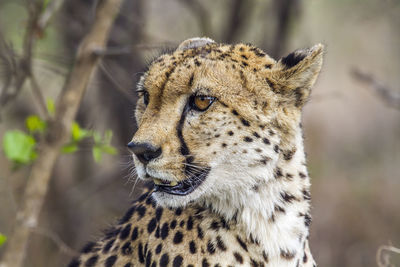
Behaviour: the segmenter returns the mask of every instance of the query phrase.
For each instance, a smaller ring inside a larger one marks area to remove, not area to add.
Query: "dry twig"
[[[55,119],[51,123],[45,137],[39,144],[39,155],[32,167],[21,203],[14,226],[14,230],[7,244],[3,260],[0,264],[0,267],[18,267],[22,266],[26,251],[27,243],[31,229],[37,227],[39,214],[47,191],[53,167],[60,152],[60,148],[68,141],[71,126],[79,107],[90,78],[95,70],[99,57],[92,53],[94,49],[103,47],[106,43],[109,31],[115,18],[121,4],[122,0],[103,0],[98,7],[95,20],[91,29],[83,40],[78,50],[74,66],[56,104],[56,110]]]
[[[374,78],[372,75],[362,71],[357,68],[353,68],[351,71],[351,76],[358,81],[362,82],[367,85],[385,102],[390,106],[392,107],[400,110],[400,92],[392,89],[385,85],[381,82]]]
[[[390,255],[388,252],[392,252],[400,255],[400,249],[390,245],[383,245],[379,247],[376,256],[376,261],[379,267],[395,267],[394,265],[390,263]],[[382,253],[384,252],[387,252],[386,254]]]

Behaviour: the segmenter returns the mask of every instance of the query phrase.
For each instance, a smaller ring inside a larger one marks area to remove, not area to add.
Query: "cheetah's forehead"
[[[211,43],[204,46],[185,50],[178,50],[172,53],[163,55],[153,62],[150,67],[144,80],[143,86],[152,93],[157,94],[184,94],[192,92],[200,87],[215,90],[214,94],[218,94],[225,95],[228,89],[230,93],[234,93],[231,87],[238,87],[237,84],[243,85],[240,89],[252,89],[245,86],[244,81],[248,79],[255,80],[265,76],[277,62],[262,51],[262,50],[254,46],[246,44],[228,45]]]

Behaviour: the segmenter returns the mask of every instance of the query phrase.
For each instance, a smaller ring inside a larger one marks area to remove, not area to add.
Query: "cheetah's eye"
[[[200,111],[204,111],[208,109],[215,100],[216,99],[215,97],[200,95],[196,95],[198,96],[192,96],[189,101],[190,107],[195,110]]]

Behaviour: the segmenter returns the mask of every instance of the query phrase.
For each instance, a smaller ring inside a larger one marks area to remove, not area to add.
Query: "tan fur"
[[[151,191],[138,201],[109,235],[85,250],[74,266],[282,266],[313,266],[314,262],[308,246],[308,227],[311,219],[309,213],[310,209],[309,180],[305,163],[301,125],[301,110],[321,69],[323,45],[317,45],[309,49],[296,51],[287,57],[276,61],[254,46],[242,44],[232,45],[218,44],[207,38],[195,38],[184,41],[175,52],[163,55],[153,62],[138,84],[138,89],[148,91],[150,103],[145,107],[143,96],[138,100],[136,117],[139,127],[132,140],[136,143],[147,143],[162,150],[162,154],[145,165],[133,156],[139,178],[147,180],[154,178],[180,182],[188,179],[185,169],[188,156],[193,156],[197,168],[210,170],[204,182],[186,197]],[[187,109],[189,98],[193,95],[203,95],[215,97],[215,102],[204,112]],[[182,154],[183,141],[191,155]],[[166,227],[169,235],[163,237]],[[191,247],[192,241],[197,250]],[[139,236],[134,235],[135,228]],[[161,245],[161,252],[156,248]]]

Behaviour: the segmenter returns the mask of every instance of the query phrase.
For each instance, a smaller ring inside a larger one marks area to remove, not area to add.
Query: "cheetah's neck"
[[[308,248],[308,227],[311,219],[309,215],[310,204],[309,202],[310,198],[309,191],[310,183],[305,164],[305,158],[302,135],[300,129],[295,138],[295,144],[296,150],[291,159],[285,159],[284,152],[281,151],[278,159],[274,167],[270,166],[265,168],[264,175],[265,179],[256,185],[248,188],[242,188],[240,193],[232,191],[224,199],[218,198],[206,200],[206,205],[229,220],[236,219],[240,229],[244,231],[249,239],[255,239],[262,245],[273,263],[277,266],[293,266],[293,261],[297,261],[304,256],[304,250]],[[260,176],[259,170],[252,175]]]

